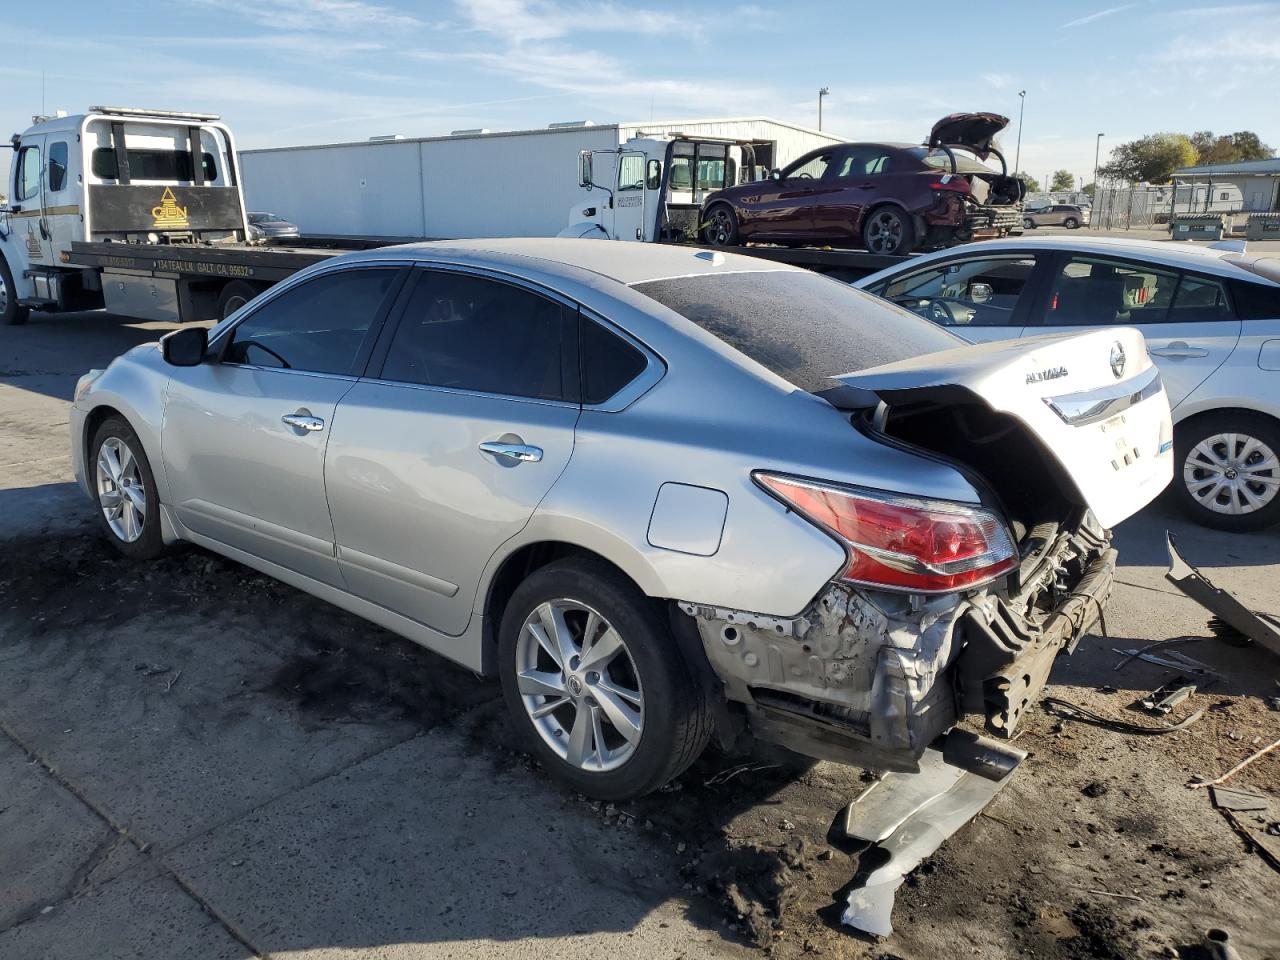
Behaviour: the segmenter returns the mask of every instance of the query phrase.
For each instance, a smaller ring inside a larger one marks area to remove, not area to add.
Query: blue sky
[[[1208,3],[1185,0],[1114,2],[850,2],[807,0],[705,3],[616,0],[121,0],[62,0],[53,19],[8,16],[2,28],[7,55],[0,69],[0,128],[22,131],[41,104],[43,71],[45,108],[79,112],[93,102],[218,112],[234,126],[241,148],[363,139],[375,134],[434,135],[458,128],[519,129],[565,120],[606,121],[761,115],[815,126],[817,88],[828,86],[823,127],[850,139],[921,140],[937,117],[958,110],[993,110],[1014,118],[1003,140],[1012,163],[1020,90],[1027,90],[1021,166],[1039,178],[1058,167],[1091,174],[1096,133],[1104,132],[1103,148],[1152,131],[1252,129],[1280,148],[1280,2]]]

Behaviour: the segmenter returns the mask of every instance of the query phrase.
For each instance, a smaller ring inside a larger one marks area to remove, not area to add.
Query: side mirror
[[[990,284],[983,282],[974,282],[969,285],[968,298],[972,303],[981,304],[989,302],[993,296],[993,289]]]
[[[774,168],[776,169],[771,170],[769,174],[769,178],[774,181],[781,181],[783,178],[782,170]]]
[[[169,364],[181,367],[189,367],[199,365],[205,358],[208,345],[208,330],[203,327],[184,327],[165,336],[160,340],[163,359]]]
[[[591,152],[587,150],[582,150],[579,155],[579,186],[589,188],[593,185],[592,156]]]

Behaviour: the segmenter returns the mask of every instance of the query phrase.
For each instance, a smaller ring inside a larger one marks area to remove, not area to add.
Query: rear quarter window
[[[1231,281],[1231,293],[1237,317],[1242,320],[1280,319],[1280,287],[1246,281]]]
[[[832,387],[831,377],[931,352],[953,348],[966,342],[920,317],[845,284],[814,273],[788,270],[699,275],[639,283],[633,288],[678,313],[767,369],[805,390],[816,392]]]

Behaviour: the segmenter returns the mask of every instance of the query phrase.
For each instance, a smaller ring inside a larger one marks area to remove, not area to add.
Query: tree
[[[1061,169],[1053,172],[1050,191],[1069,191],[1073,189],[1075,182],[1075,177],[1067,170]]]
[[[1037,180],[1033,177],[1025,172],[1019,172],[1015,176],[1023,182],[1026,193],[1040,192],[1040,186]]]
[[[1096,183],[1091,182],[1082,186],[1080,191],[1090,197],[1091,199],[1095,197],[1096,191]]]
[[[1251,131],[1239,131],[1230,135],[1216,136],[1211,131],[1198,131],[1188,138],[1197,152],[1196,165],[1210,165],[1243,162],[1266,159],[1272,156],[1272,149],[1261,141],[1257,134]]]
[[[1131,183],[1140,182],[1162,183],[1168,180],[1175,169],[1196,165],[1198,153],[1190,138],[1183,134],[1171,133],[1157,133],[1123,144],[1112,150],[1109,162],[1098,169],[1100,176]]]

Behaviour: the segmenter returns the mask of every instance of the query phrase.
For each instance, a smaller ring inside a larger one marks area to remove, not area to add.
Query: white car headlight
[[[96,381],[105,371],[102,369],[93,369],[79,378],[74,391],[73,398],[75,402],[79,402],[89,391],[89,390]]]

